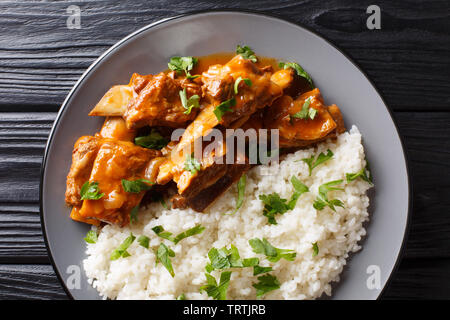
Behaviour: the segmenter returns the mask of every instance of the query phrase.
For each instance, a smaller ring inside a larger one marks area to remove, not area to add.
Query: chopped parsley
[[[222,119],[222,117],[226,112],[230,112],[232,111],[232,107],[236,105],[236,100],[234,96],[233,98],[232,98],[221,103],[215,108],[213,112],[218,120],[219,121],[223,120]]]
[[[211,248],[208,253],[208,257],[211,262],[206,265],[205,270],[209,273],[214,270],[220,270],[232,268],[238,268],[253,267],[259,264],[259,259],[255,258],[241,259],[238,249],[232,244],[229,250],[225,247],[219,249],[215,248]]]
[[[308,97],[305,101],[302,107],[301,111],[298,112],[294,114],[290,115],[291,120],[294,119],[308,119],[314,120],[315,117],[317,113],[317,110],[313,108],[310,107],[311,97]]]
[[[193,108],[200,108],[199,102],[200,98],[198,95],[193,95],[189,98],[187,98],[186,88],[183,88],[185,89],[179,91],[179,93],[182,105],[186,110],[185,112],[184,110],[184,114],[190,114]]]
[[[97,242],[98,238],[97,232],[93,230],[90,230],[86,235],[86,237],[84,239],[86,243],[88,243],[92,244]]]
[[[130,212],[130,224],[134,224],[133,223],[138,221],[139,205],[135,206]]]
[[[123,188],[126,192],[131,193],[139,193],[143,191],[151,189],[151,187],[155,183],[151,181],[146,179],[138,179],[133,181],[124,179],[122,179],[121,182]]]
[[[177,72],[178,73],[185,72],[187,78],[190,79],[194,79],[200,76],[196,75],[198,76],[193,76],[188,72],[193,69],[194,65],[197,64],[198,60],[197,58],[191,56],[185,57],[180,57],[176,56],[178,57],[173,57],[171,58],[169,63],[168,64],[169,69]]]
[[[281,198],[278,193],[274,193],[267,195],[260,195],[259,198],[264,204],[263,215],[267,217],[269,224],[277,224],[275,217],[278,214],[283,214],[290,210],[294,209],[298,199],[302,194],[309,191],[308,187],[305,185],[298,179],[292,175],[291,182],[295,190],[295,191],[288,203],[287,199]]]
[[[92,182],[86,181],[82,186],[80,192],[81,200],[98,200],[104,196],[105,195],[104,193],[100,193],[100,190],[98,186],[98,182]]]
[[[156,251],[156,263],[161,262],[161,264],[165,267],[172,277],[176,276],[175,275],[171,262],[170,258],[175,257],[175,252],[171,249],[167,247],[164,243],[161,243],[157,250]]]
[[[318,243],[316,242],[312,244],[313,253],[312,256],[314,257],[318,255],[319,251]]]
[[[370,184],[371,185],[373,185],[373,181],[371,171],[370,173],[370,168],[369,164],[366,159],[366,166],[362,168],[359,172],[355,173],[348,173],[346,174],[346,178],[347,182],[349,182],[353,181],[359,177]]]
[[[236,52],[236,54],[240,54],[244,59],[246,59],[250,60],[255,63],[257,62],[257,59],[253,51],[250,47],[237,45]]]
[[[154,129],[152,129],[150,134],[146,136],[140,136],[135,138],[135,144],[145,148],[152,149],[160,150],[166,146],[168,144],[169,140],[168,140],[162,136],[159,132]]]
[[[111,260],[116,260],[122,257],[123,258],[129,257],[130,255],[127,250],[132,243],[133,243],[136,238],[131,232],[130,235],[130,236],[125,239],[112,253],[110,257]]]
[[[205,227],[204,227],[199,224],[181,233],[174,237],[172,233],[167,231],[161,226],[156,226],[151,229],[160,237],[170,241],[176,244],[182,240],[188,237],[200,234],[205,230]]]
[[[298,63],[292,62],[280,62],[279,65],[280,68],[285,69],[290,68],[294,69],[297,75],[307,80],[307,81],[310,85],[311,89],[315,87],[313,81],[311,77]]]
[[[184,166],[184,170],[188,171],[192,174],[194,174],[201,170],[201,164],[193,157],[193,153],[192,155],[188,155],[186,158]]]
[[[322,151],[317,158],[316,160],[313,154],[310,158],[305,158],[301,160],[306,163],[308,165],[309,171],[309,176],[311,176],[312,172],[312,170],[321,164],[327,161],[333,157],[333,155],[334,155],[332,151],[328,149],[326,154],[325,155]]]
[[[277,262],[281,259],[284,259],[288,261],[292,261],[296,258],[296,253],[294,250],[277,248],[273,246],[264,238],[262,239],[255,238],[249,240],[249,243],[255,253],[265,255],[270,262]]]
[[[200,290],[206,292],[208,296],[209,296],[216,300],[226,300],[226,296],[231,276],[232,271],[225,271],[221,273],[219,283],[217,283],[216,279],[211,275],[205,272],[205,275],[207,280],[207,284],[201,287]]]
[[[247,78],[242,78],[240,75],[236,80],[234,84],[234,92],[237,96],[238,93],[240,81],[244,81],[245,84],[250,87],[252,86],[252,84],[251,80]]]
[[[228,215],[233,215],[239,210],[243,203],[244,199],[246,182],[246,176],[244,173],[239,180],[237,184],[238,194],[237,200],[236,202],[236,206],[235,210],[231,213]]]
[[[253,267],[253,274],[254,276],[265,273],[269,272],[273,270],[272,267],[264,267],[257,265]]]
[[[264,295],[269,292],[280,288],[280,283],[276,277],[269,274],[258,277],[259,282],[255,283],[252,285],[256,290],[256,295],[259,300],[263,295]]]
[[[180,295],[175,299],[178,300],[187,300],[187,299],[184,293]]]
[[[344,205],[342,201],[338,199],[328,199],[328,193],[329,191],[338,190],[343,190],[345,189],[334,187],[339,184],[340,184],[344,181],[342,180],[336,180],[323,184],[319,187],[319,194],[313,204],[313,207],[318,210],[323,210],[327,205],[331,210],[336,211],[335,206],[344,207]]]
[[[149,248],[149,244],[150,240],[147,236],[143,235],[141,235],[137,240],[139,244],[143,247],[148,249]]]

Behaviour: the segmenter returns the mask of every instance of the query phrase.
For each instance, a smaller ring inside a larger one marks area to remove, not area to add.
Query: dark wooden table
[[[121,38],[145,25],[163,18],[200,9],[221,8],[244,8],[277,15],[300,23],[318,32],[347,52],[366,72],[380,90],[394,114],[409,155],[413,189],[413,208],[410,232],[403,258],[383,297],[389,299],[450,298],[450,0],[350,1],[276,0],[219,2],[204,0],[200,2],[163,0],[95,1],[77,2],[66,1],[50,2],[22,1],[0,2],[0,299],[67,299],[66,295],[56,277],[48,258],[40,227],[38,196],[40,166],[48,134],[60,106],[68,92],[87,67],[102,53]],[[381,7],[381,30],[369,30],[366,26],[367,8],[371,3]],[[81,29],[68,29],[66,22],[68,17],[67,8],[71,5],[78,5],[81,10]]]

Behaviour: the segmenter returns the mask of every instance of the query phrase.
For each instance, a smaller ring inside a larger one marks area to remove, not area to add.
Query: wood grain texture
[[[48,261],[40,230],[38,200],[39,178],[39,169],[47,138],[56,113],[0,113],[0,185],[0,263],[13,259],[17,262],[44,262]],[[421,112],[398,112],[396,118],[402,135],[405,139],[407,150],[409,154],[412,177],[412,183],[414,187],[411,230],[407,245],[406,258],[441,257],[450,258],[450,217],[449,213],[450,199],[447,195],[450,193],[450,167],[448,150],[450,150],[450,112],[425,113]],[[15,183],[11,184],[12,179]]]
[[[320,33],[348,52],[363,68],[380,89],[390,105],[397,110],[449,110],[450,98],[450,2],[443,0],[413,1],[377,1],[382,10],[382,30],[371,31],[366,28],[366,9],[373,1],[348,2],[344,0],[322,1],[277,1],[269,0],[240,2],[236,1],[221,3],[212,0],[199,2],[170,0],[134,1],[90,1],[80,2],[44,2],[24,1],[0,2],[0,111],[32,110],[36,106],[45,111],[56,111],[72,86],[88,66],[102,53],[121,38],[148,24],[166,17],[206,8],[217,9],[223,8],[250,9],[265,13],[275,14],[303,24]],[[66,28],[67,8],[71,4],[79,5],[82,11],[81,29],[70,29]]]

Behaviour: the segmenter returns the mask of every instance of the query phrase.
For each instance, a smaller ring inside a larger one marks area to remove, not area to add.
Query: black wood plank
[[[353,2],[343,0],[317,1],[303,0],[273,1],[269,0],[221,2],[207,0],[199,2],[170,0],[100,1],[89,0],[81,2],[47,2],[21,1],[0,3],[0,111],[56,111],[72,86],[86,68],[106,49],[123,37],[145,25],[163,18],[200,9],[213,8],[217,9],[224,8],[250,9],[278,15],[303,24],[322,34],[345,50],[359,63],[385,95],[387,102],[398,110],[448,110],[450,103],[450,3],[446,0],[429,0],[425,2],[417,0],[401,1],[378,0],[376,4],[382,9],[382,29],[371,31],[366,28],[366,8],[373,2],[368,0]],[[66,27],[67,7],[72,4],[79,5],[82,11],[81,29],[70,29]]]
[[[55,113],[0,113],[0,262],[32,263],[48,261],[45,248],[40,231],[38,202],[39,168],[46,141]],[[433,113],[413,112],[400,112],[395,115],[401,132],[405,138],[407,149],[410,156],[413,188],[414,210],[412,214],[411,232],[407,244],[406,257],[411,258],[441,257],[450,258],[450,216],[449,212],[450,202],[448,195],[450,191],[450,167],[449,158],[450,142],[448,138],[450,134],[450,113],[437,112]]]
[[[384,299],[448,299],[448,291],[445,285],[450,282],[450,259],[429,259],[425,260],[405,259],[401,264],[392,281],[387,288],[382,297]],[[50,265],[28,265],[0,264],[0,300],[13,299],[68,299],[52,268]]]
[[[50,265],[13,265],[0,265],[0,300],[17,299],[27,299],[31,300],[38,299],[68,299],[52,268]]]

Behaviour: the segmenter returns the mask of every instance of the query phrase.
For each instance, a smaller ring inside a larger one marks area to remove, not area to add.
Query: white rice
[[[236,204],[237,190],[236,184],[213,204],[207,213],[198,213],[192,210],[165,209],[158,203],[154,203],[139,213],[139,222],[124,228],[108,225],[102,229],[96,243],[87,245],[87,257],[83,262],[89,281],[103,297],[118,299],[173,299],[184,293],[187,299],[210,299],[205,292],[199,292],[199,287],[206,283],[204,266],[209,262],[207,254],[212,247],[219,248],[233,244],[238,248],[242,258],[259,257],[263,266],[274,266],[271,274],[277,277],[282,287],[265,295],[263,299],[312,299],[320,297],[324,293],[331,296],[331,282],[338,281],[349,254],[360,249],[358,242],[366,233],[362,223],[369,219],[367,209],[369,202],[366,192],[371,186],[361,178],[349,183],[345,182],[345,174],[358,172],[366,164],[360,133],[354,125],[351,130],[339,136],[336,141],[328,141],[320,144],[316,147],[291,154],[276,167],[261,171],[263,167],[256,167],[248,173],[244,204],[234,216],[222,214],[232,212]],[[294,191],[289,179],[296,175],[311,191],[301,195],[294,210],[276,216],[277,225],[270,225],[262,214],[264,206],[258,195],[276,192],[283,198],[289,199]],[[150,248],[156,248],[162,241],[177,254],[172,260],[175,277],[171,276],[161,263],[156,264],[154,250],[144,248],[136,241],[127,249],[131,256],[110,261],[111,252],[118,247],[131,231],[135,236],[144,235],[150,237]],[[251,268],[233,269],[227,299],[256,299],[256,290],[251,286],[258,281]],[[269,263],[264,256],[253,253],[248,240],[265,237],[275,247],[295,250],[297,255],[294,261],[281,260],[276,263]],[[327,208],[321,211],[314,210],[313,203],[321,184],[343,178],[345,190],[330,192],[329,197],[340,199],[346,208],[336,207],[337,213]],[[159,225],[176,235],[196,225],[200,224],[206,228],[202,234],[184,239],[176,245],[160,238],[152,231],[152,227]],[[310,178],[306,164],[301,159],[323,152],[330,148],[334,154],[332,159],[314,169]],[[318,242],[319,254],[314,258],[312,245]],[[217,280],[220,272],[212,271]],[[268,170],[272,170],[270,175],[261,175]]]

